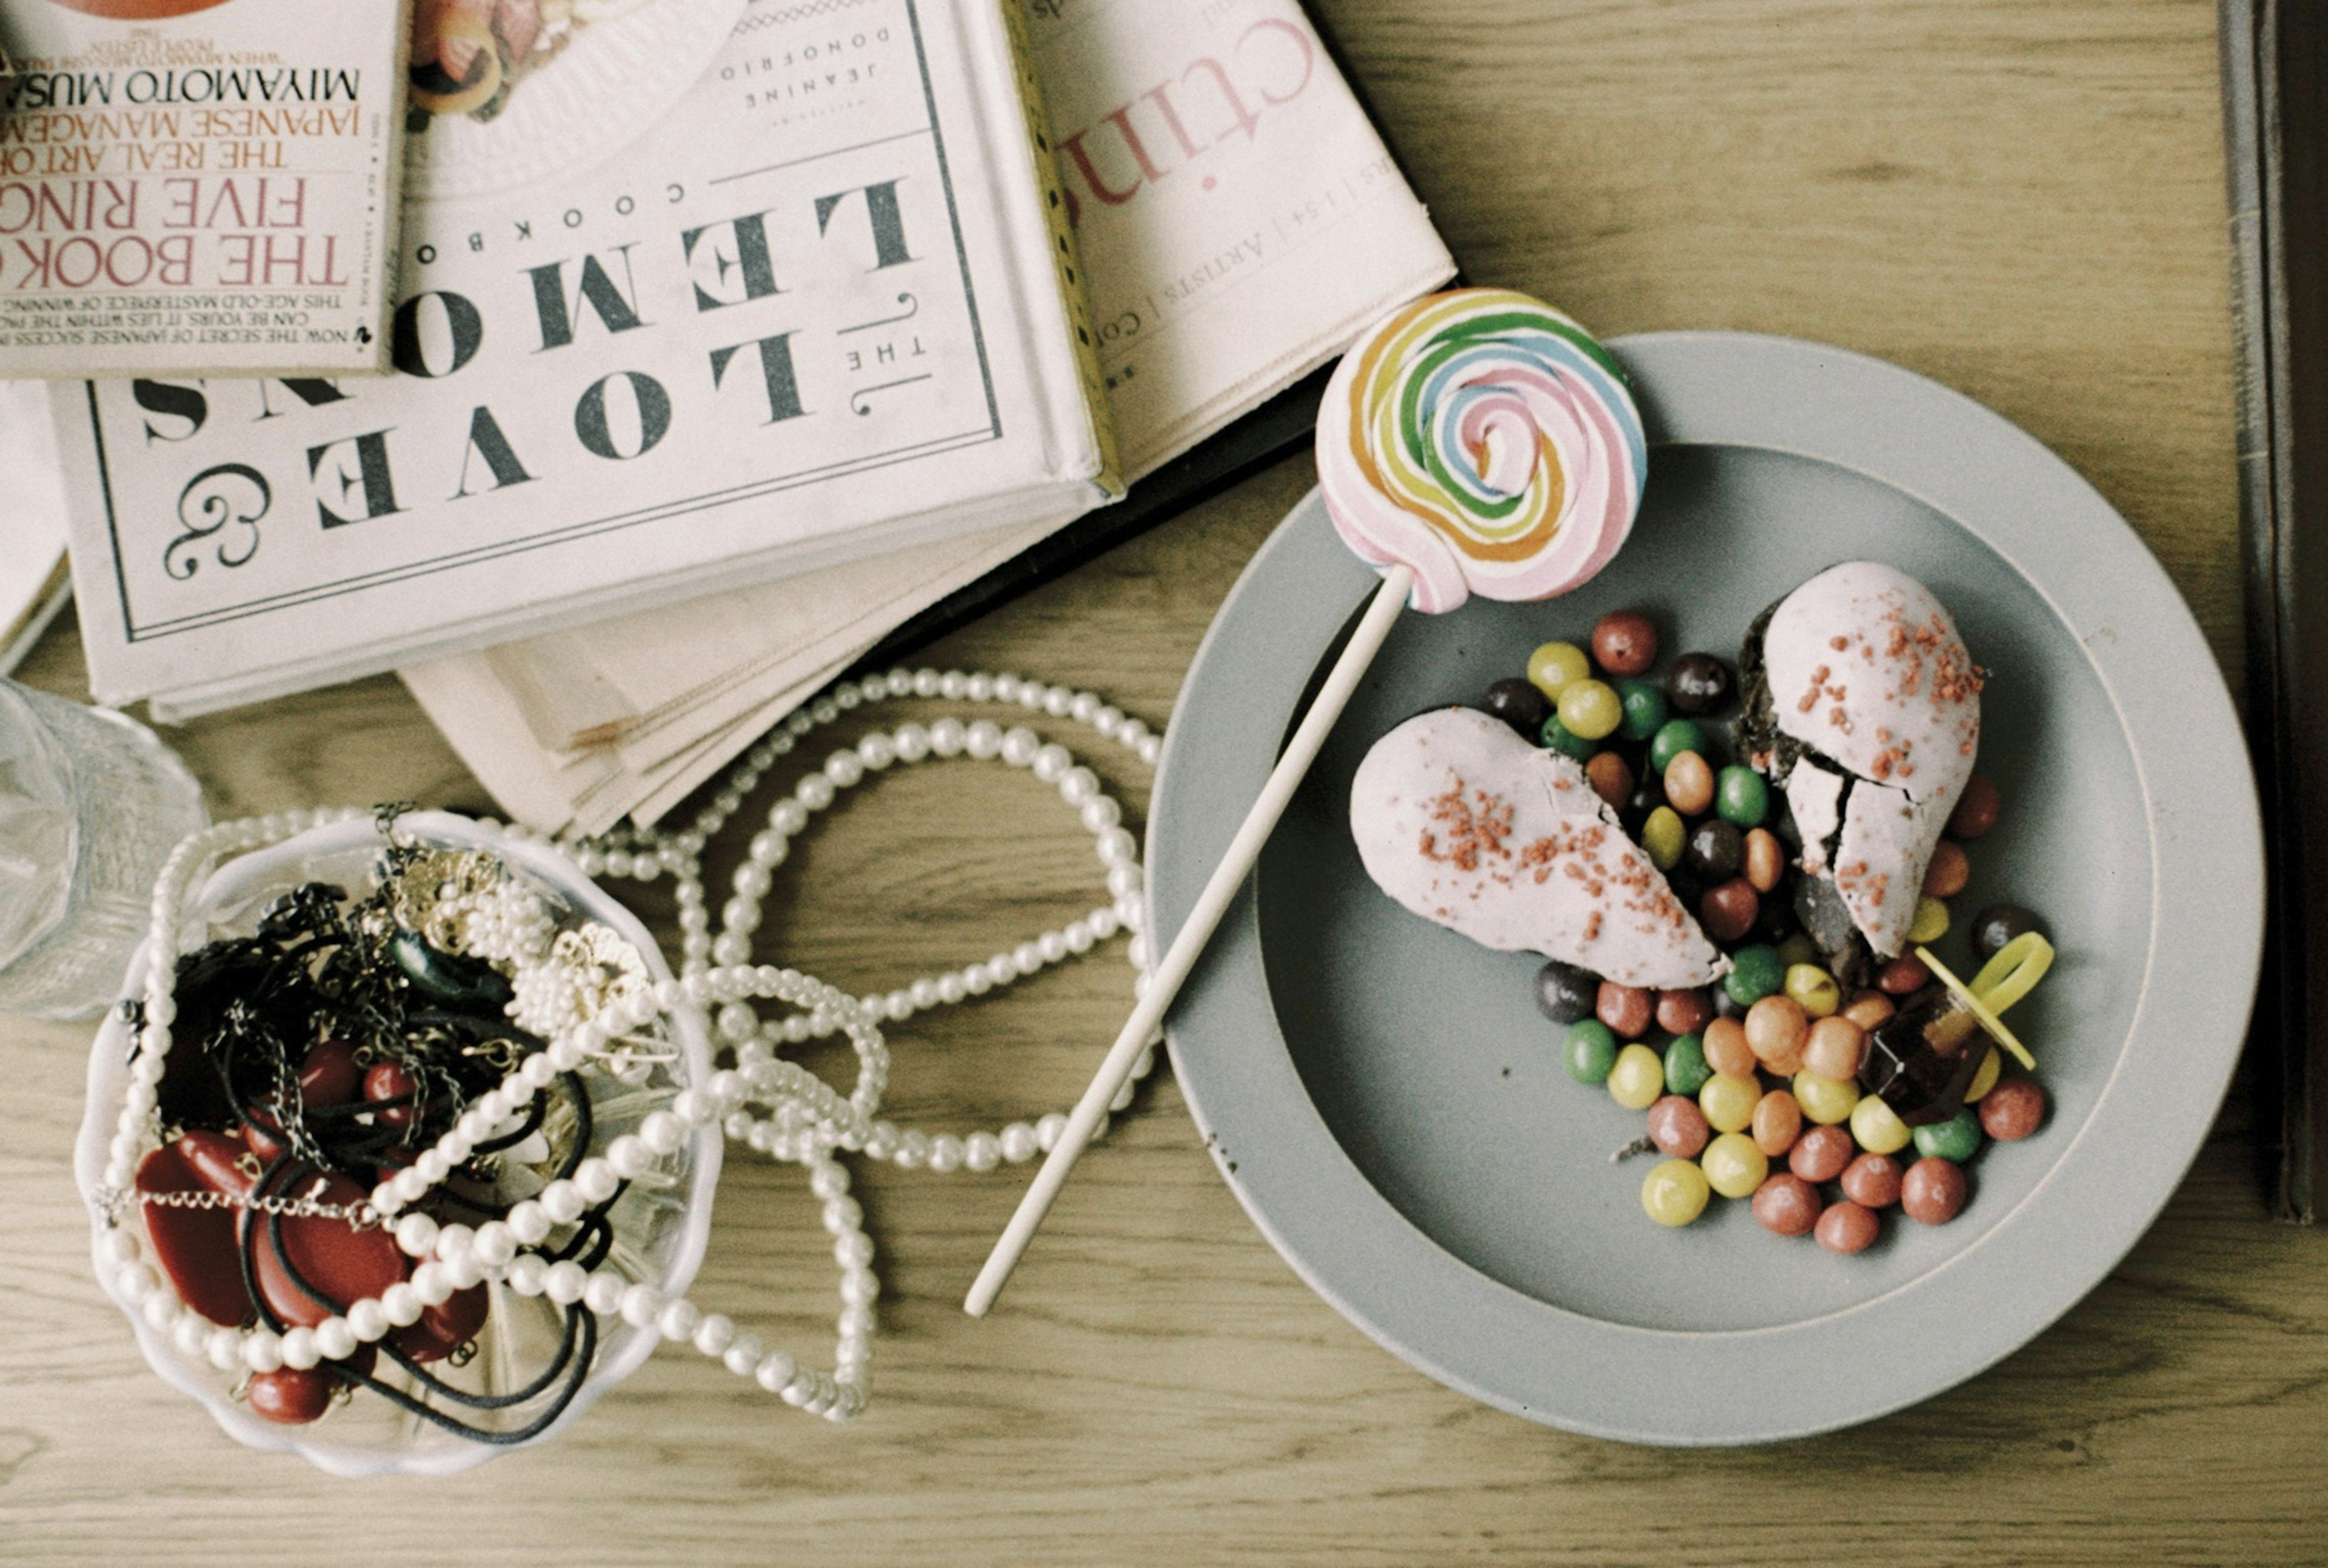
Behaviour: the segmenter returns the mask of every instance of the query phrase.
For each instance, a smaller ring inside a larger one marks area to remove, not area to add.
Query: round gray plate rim
[[[2154,900],[2135,1022],[2093,1113],[2019,1205],[1975,1242],[1899,1289],[1845,1309],[1770,1328],[1683,1332],[1610,1322],[1552,1305],[1496,1281],[1444,1250],[1384,1198],[1349,1158],[1312,1103],[1279,1029],[1264,969],[1251,878],[1173,1011],[1168,1044],[1194,1119],[1240,1203],[1306,1282],[1376,1341],[1449,1386],[1527,1418],[1594,1435],[1652,1443],[1713,1445],[1781,1440],[1863,1422],[1927,1397],[1993,1365],[2053,1321],[2107,1274],[2163,1208],[2202,1143],[2235,1064],[2261,957],[2264,887],[2259,821],[2239,725],[2209,647],[2170,580],[2115,510],[2059,457],[2000,416],[1940,384],[1885,361],[1823,344],[1743,333],[1659,333],[1610,341],[1631,373],[1652,444],[1765,448],[1850,469],[1913,497],[1985,542],[2026,579],[2082,649],[2126,731],[2149,831]],[[1168,728],[1148,832],[1151,930],[1175,931],[1269,770],[1317,665],[1376,581],[1336,540],[1314,493],[1296,508],[1246,568],[1197,652]]]

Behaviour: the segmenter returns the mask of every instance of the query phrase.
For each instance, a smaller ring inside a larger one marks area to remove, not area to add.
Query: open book
[[[163,718],[282,693],[728,587],[1009,528],[1049,527],[1119,493],[1054,164],[1040,153],[1010,29],[991,0],[612,0],[572,11],[562,47],[504,36],[507,12],[419,0],[392,377],[229,381],[158,379],[60,385],[53,399],[73,513],[73,570],[93,689],[107,702],[148,697]]]
[[[1028,22],[1067,209],[1075,222],[1112,417],[1128,477],[1148,475],[1323,364],[1381,313],[1449,279],[1454,264],[1297,0],[1040,0]],[[1000,530],[404,670],[408,685],[505,809],[539,827],[601,830],[626,815],[651,822],[684,798],[765,729],[910,617],[1043,541],[1050,523]]]

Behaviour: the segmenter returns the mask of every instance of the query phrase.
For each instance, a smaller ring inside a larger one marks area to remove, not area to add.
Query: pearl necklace
[[[562,1030],[466,1109],[452,1131],[357,1208],[355,1222],[390,1225],[399,1247],[418,1262],[409,1278],[309,1329],[215,1327],[178,1300],[120,1220],[143,1153],[158,1143],[157,1097],[170,1047],[180,911],[214,855],[259,848],[314,827],[370,815],[360,807],[285,812],[211,826],[181,842],[157,878],[143,987],[143,1020],[99,1199],[112,1291],[185,1356],[258,1374],[343,1358],[482,1280],[629,1323],[691,1347],[807,1413],[844,1421],[864,1409],[878,1283],[870,1267],[874,1249],[836,1151],[856,1151],[909,1169],[989,1170],[1050,1150],[1066,1120],[1057,1112],[989,1131],[932,1136],[875,1119],[889,1066],[880,1023],[981,995],[1080,953],[1128,927],[1136,992],[1146,988],[1141,865],[1118,805],[1066,749],[1024,728],[950,718],[871,734],[802,778],[752,840],[713,939],[701,873],[701,851],[769,770],[812,730],[864,704],[907,695],[1015,705],[1085,725],[1153,765],[1159,737],[1095,695],[1003,675],[924,670],[867,677],[817,699],[755,746],[687,831],[671,834],[621,830],[600,840],[557,841],[586,876],[673,877],[683,944],[681,976],[618,997]],[[960,756],[1027,768],[1056,787],[1095,840],[1112,901],[1080,919],[968,967],[858,999],[798,971],[747,962],[762,905],[791,841],[839,793],[892,765]],[[605,1266],[594,1271],[530,1250],[629,1181],[655,1178],[660,1160],[683,1149],[695,1128],[713,1122],[756,1150],[805,1168],[840,1272],[835,1366],[830,1374],[804,1366],[718,1314]],[[502,1218],[472,1228],[408,1210],[558,1076],[591,1062],[621,1073],[629,1060],[608,1047],[677,1009],[716,1009],[717,1035],[736,1047],[737,1068],[718,1070]],[[541,909],[486,910],[488,946],[515,959],[517,992],[538,1007],[553,984],[517,936],[548,929]],[[775,1048],[845,1033],[858,1057],[858,1081],[845,1098]],[[1153,1063],[1152,1043],[1113,1108],[1121,1111]],[[772,999],[796,1010],[763,1021],[751,1003]],[[521,841],[537,836],[511,826],[498,830]]]

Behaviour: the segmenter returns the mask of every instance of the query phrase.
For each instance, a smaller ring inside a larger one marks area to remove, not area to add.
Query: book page
[[[1427,291],[1454,276],[1453,261],[1296,0],[1032,0],[1033,33],[1061,173],[1083,261],[1125,473],[1136,479],[1334,356],[1388,305]]]

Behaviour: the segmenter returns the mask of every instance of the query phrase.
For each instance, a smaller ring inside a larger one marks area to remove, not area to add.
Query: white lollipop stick
[[[1078,1159],[1181,988],[1353,692],[1384,643],[1414,586],[1414,572],[1403,564],[1392,567],[1171,944],[1150,977],[1150,983],[972,1284],[963,1304],[968,1314],[981,1318],[990,1309]]]

